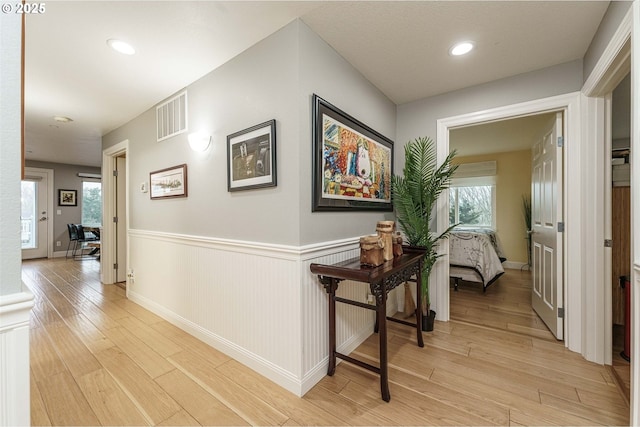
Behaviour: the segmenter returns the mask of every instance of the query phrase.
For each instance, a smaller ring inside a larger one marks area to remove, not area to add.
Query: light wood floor
[[[589,363],[544,334],[533,319],[527,323],[508,316],[506,330],[472,323],[460,317],[470,310],[483,311],[473,299],[488,300],[508,283],[491,285],[484,297],[479,289],[465,289],[452,296],[452,311],[458,319],[447,323],[436,322],[435,332],[425,334],[425,349],[416,347],[414,331],[401,325],[389,324],[389,350],[391,403],[380,400],[378,377],[347,363],[339,363],[334,377],[326,377],[301,399],[126,299],[121,287],[100,285],[97,261],[45,260],[23,263],[23,281],[35,295],[31,332],[31,409],[33,425],[449,425],[628,425],[628,407],[605,367]],[[360,358],[377,361],[377,336],[373,335],[354,352]],[[507,302],[515,314],[519,313],[519,301]]]

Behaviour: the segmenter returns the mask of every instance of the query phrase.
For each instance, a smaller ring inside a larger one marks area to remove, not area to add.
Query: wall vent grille
[[[157,141],[159,142],[171,137],[187,131],[187,92],[185,91],[156,107],[157,135]]]

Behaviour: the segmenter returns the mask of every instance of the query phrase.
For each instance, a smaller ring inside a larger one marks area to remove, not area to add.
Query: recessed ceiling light
[[[63,123],[67,123],[73,121],[71,118],[63,116],[54,116],[53,119],[57,122]]]
[[[470,41],[465,41],[456,44],[450,48],[449,53],[450,55],[454,56],[458,56],[466,54],[470,52],[474,47],[474,43]]]
[[[120,53],[128,55],[132,55],[135,54],[135,49],[129,44],[123,41],[116,39],[110,39],[106,41],[108,42],[107,43],[111,48]]]

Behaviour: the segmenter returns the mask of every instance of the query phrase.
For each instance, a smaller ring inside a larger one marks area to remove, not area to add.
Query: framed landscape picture
[[[187,197],[187,164],[182,164],[150,173],[150,198],[155,199],[168,198]]]
[[[227,158],[228,188],[229,192],[267,187],[277,186],[276,159],[276,133],[275,120],[271,120],[227,136]]]
[[[312,211],[368,210],[389,211],[393,209],[391,198],[391,179],[393,172],[393,141],[386,137],[314,94],[313,99],[313,115],[312,119],[313,135],[313,198]]]

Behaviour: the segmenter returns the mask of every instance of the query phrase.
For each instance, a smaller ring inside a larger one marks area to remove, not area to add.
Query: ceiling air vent
[[[157,129],[157,141],[159,142],[176,135],[187,131],[187,92],[186,91],[177,95],[166,102],[156,107]]]

